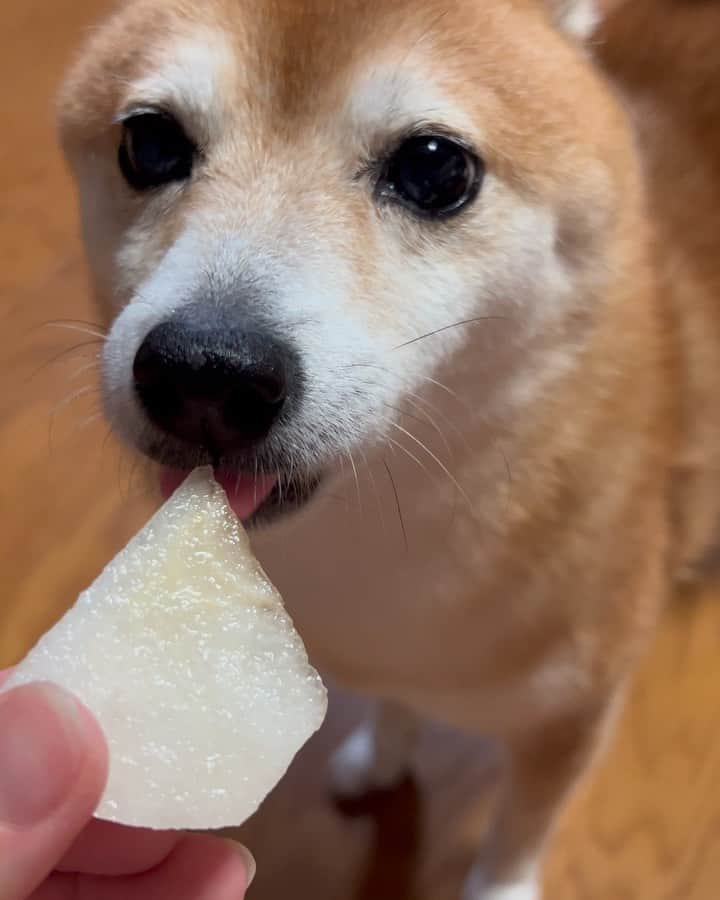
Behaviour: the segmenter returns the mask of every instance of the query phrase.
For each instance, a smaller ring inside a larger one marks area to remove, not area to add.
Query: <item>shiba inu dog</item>
[[[255,548],[284,595],[314,662],[341,682],[379,698],[378,713],[339,750],[332,766],[337,789],[351,794],[391,786],[407,767],[419,718],[428,717],[497,739],[507,751],[507,779],[497,823],[464,890],[469,898],[529,900],[540,896],[539,860],[559,806],[592,758],[673,585],[711,562],[719,511],[720,423],[716,394],[720,379],[720,204],[718,4],[643,0],[602,17],[584,0],[131,0],[91,36],[61,92],[61,139],[78,183],[84,233],[94,285],[109,328],[102,357],[106,412],[120,435],[162,465],[168,493],[195,464],[213,463],[238,515],[255,530]]]

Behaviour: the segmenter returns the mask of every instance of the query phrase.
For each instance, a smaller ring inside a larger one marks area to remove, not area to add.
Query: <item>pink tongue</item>
[[[215,470],[215,477],[227,493],[230,505],[238,518],[244,521],[250,518],[269,495],[277,482],[277,476],[265,475],[254,476],[219,470]],[[190,473],[186,470],[163,468],[160,481],[162,493],[165,498],[169,498]]]

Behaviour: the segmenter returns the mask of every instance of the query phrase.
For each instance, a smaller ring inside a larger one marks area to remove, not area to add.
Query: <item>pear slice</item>
[[[196,470],[78,600],[73,608],[45,635],[15,671],[3,689],[30,682],[50,681],[69,689],[96,715],[110,748],[110,781],[96,815],[115,822],[160,829],[207,829],[238,825],[251,815],[284,774],[296,753],[323,722],[327,706],[326,692],[278,595],[250,550],[248,538],[209,469]]]

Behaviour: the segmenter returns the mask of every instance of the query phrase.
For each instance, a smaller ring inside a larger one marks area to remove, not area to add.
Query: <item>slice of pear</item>
[[[323,722],[327,706],[326,692],[278,595],[250,550],[248,538],[209,468],[195,471],[54,627],[40,640],[3,688],[48,680],[71,690],[97,716],[111,749],[108,787],[97,812],[98,817],[130,825],[167,829],[207,829],[238,825],[252,814],[286,771],[296,753]]]

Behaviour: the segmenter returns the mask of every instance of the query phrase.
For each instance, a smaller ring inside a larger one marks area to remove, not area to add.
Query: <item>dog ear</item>
[[[602,0],[544,0],[557,27],[575,39],[583,41],[590,37],[603,16]]]
[[[596,28],[603,20],[630,0],[543,0],[558,28],[577,40],[582,42],[591,37]]]

